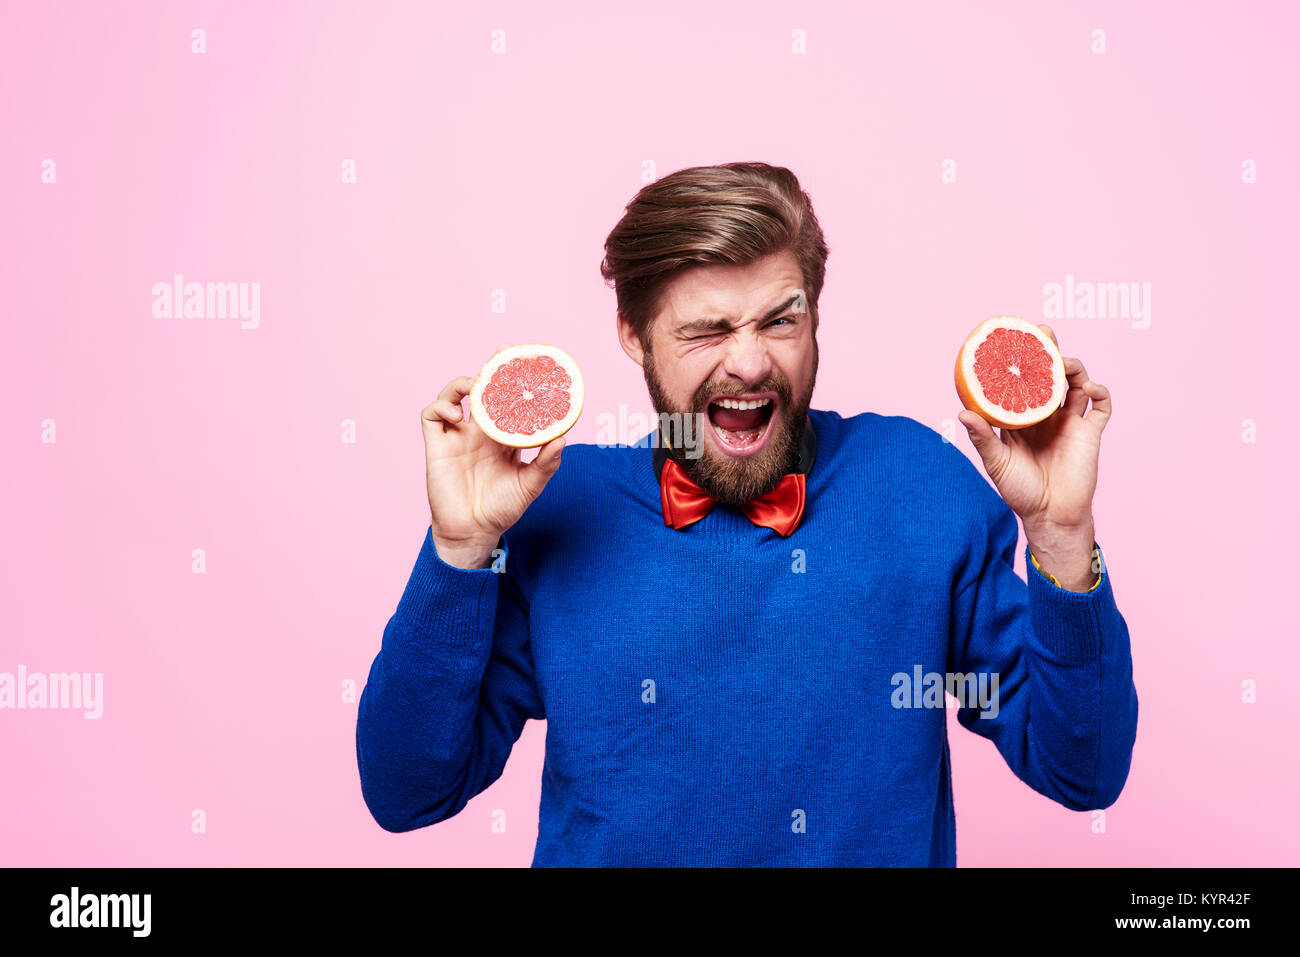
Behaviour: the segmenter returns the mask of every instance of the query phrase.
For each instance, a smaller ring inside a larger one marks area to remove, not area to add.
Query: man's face
[[[652,321],[647,342],[641,343],[620,320],[620,333],[625,350],[642,365],[650,395],[658,413],[703,414],[705,423],[699,457],[689,458],[676,448],[671,453],[696,483],[723,503],[741,504],[772,490],[785,474],[795,471],[817,368],[817,344],[801,273],[792,252],[784,251],[747,266],[712,265],[695,267],[675,278],[667,288],[659,315]]]

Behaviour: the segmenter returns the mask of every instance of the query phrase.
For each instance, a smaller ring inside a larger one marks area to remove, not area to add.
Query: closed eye
[[[725,327],[712,329],[692,334],[679,334],[684,341],[691,342],[701,342],[717,339],[731,334],[734,330]],[[763,328],[768,328],[784,326],[792,326],[797,324],[797,317],[793,315],[788,315],[769,321]]]

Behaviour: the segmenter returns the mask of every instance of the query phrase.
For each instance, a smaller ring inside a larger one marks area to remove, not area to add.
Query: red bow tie
[[[661,502],[666,524],[677,530],[705,518],[717,501],[686,475],[684,469],[671,457],[665,462],[660,476]],[[741,510],[756,525],[772,528],[784,537],[788,537],[799,524],[804,509],[806,476],[802,473],[793,473],[785,475],[774,490],[741,506]]]

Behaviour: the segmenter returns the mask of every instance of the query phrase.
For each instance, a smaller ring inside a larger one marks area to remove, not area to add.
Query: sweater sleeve
[[[508,573],[508,547],[503,537],[493,568],[467,571],[441,561],[428,531],[399,604],[387,624],[358,705],[356,748],[363,799],[376,822],[387,831],[403,832],[433,824],[459,813],[470,800],[498,779],[527,719],[545,717],[531,660],[527,601]]]
[[[1055,576],[1043,571],[1035,556],[1034,557],[1031,550],[1028,554],[1034,568],[1038,570],[1039,574],[1048,579],[1054,585],[1061,587]],[[1101,580],[1100,570],[1097,579],[1089,589],[1090,592],[1100,586]],[[1094,556],[1100,555],[1094,540],[1094,542]]]
[[[1100,582],[1088,592],[1078,593],[1059,587],[1034,568],[1026,545],[1027,582],[1015,574],[1013,561],[1020,530],[1015,514],[988,485],[969,571],[954,600],[949,670],[961,674],[986,674],[989,687],[996,689],[990,706],[968,698],[957,711],[960,725],[992,741],[1014,773],[1033,789],[1072,810],[1107,808],[1118,799],[1129,772],[1138,714],[1127,625],[1117,607],[1103,557]]]

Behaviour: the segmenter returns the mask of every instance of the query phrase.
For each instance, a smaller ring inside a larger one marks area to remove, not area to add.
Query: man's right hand
[[[463,376],[453,379],[421,414],[426,456],[427,490],[431,513],[432,540],[441,560],[462,569],[488,568],[501,535],[517,522],[560,465],[564,435],[545,444],[533,461],[525,465],[521,460],[522,450],[493,442],[460,406],[472,387],[472,378]]]

